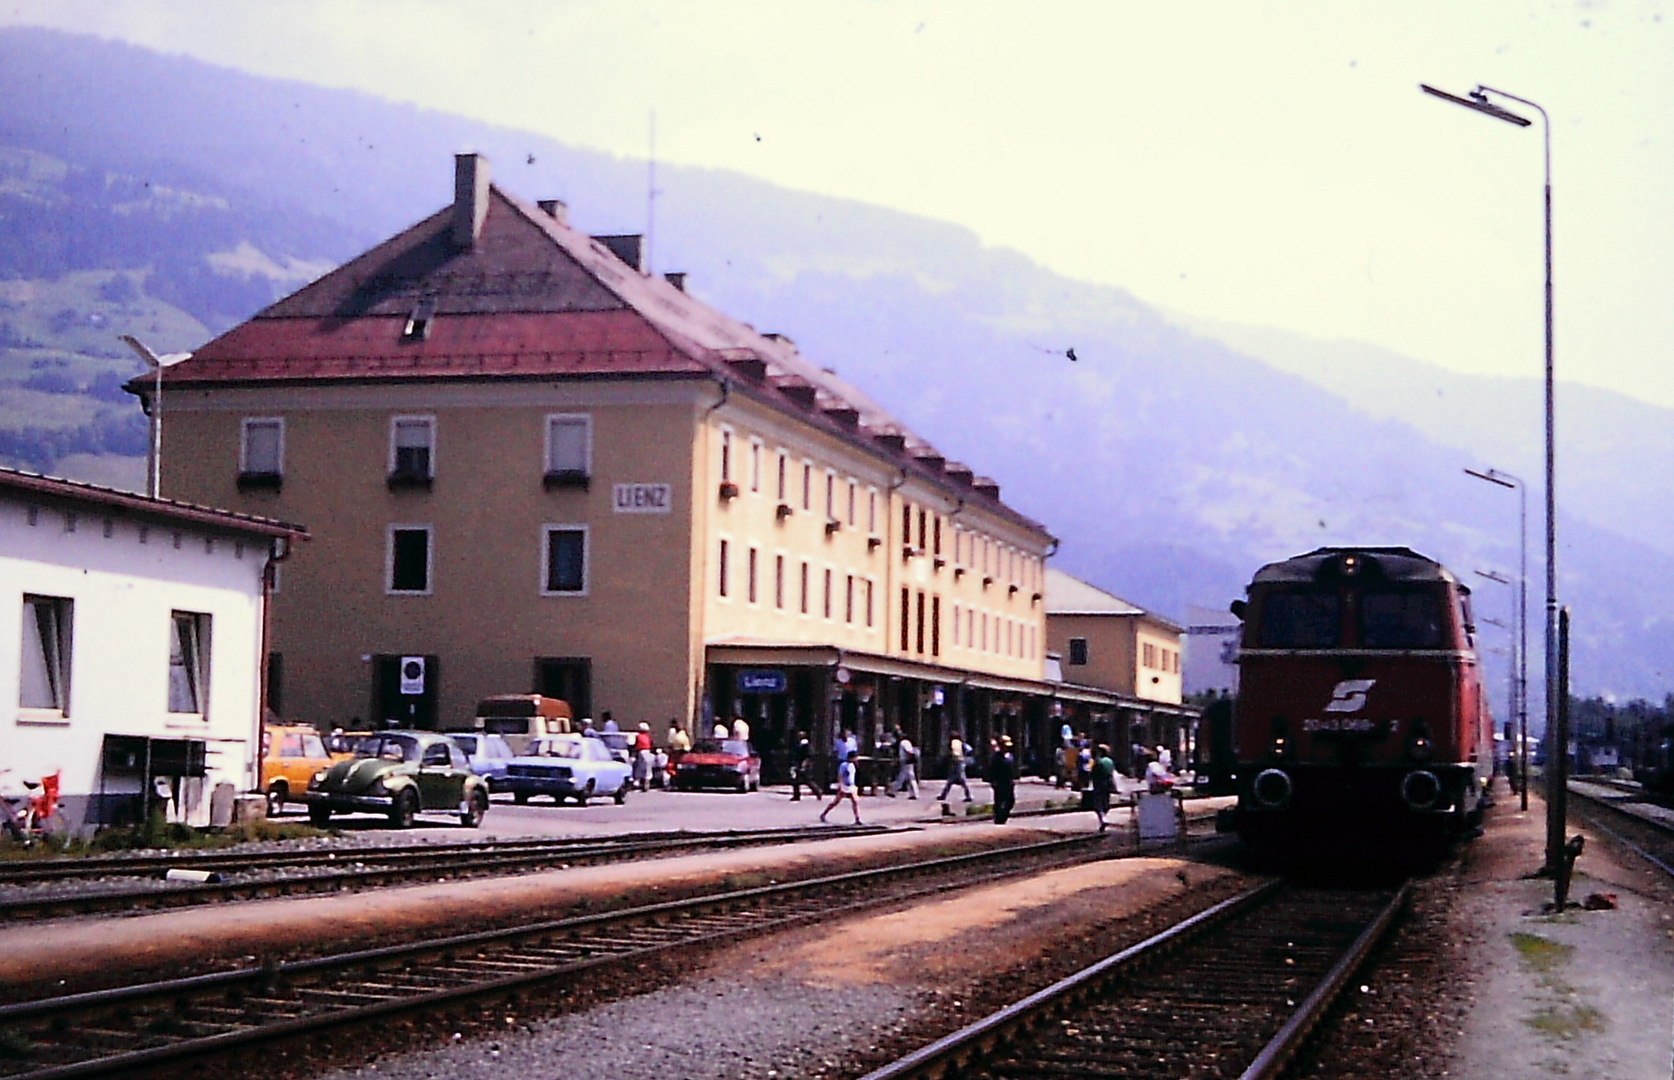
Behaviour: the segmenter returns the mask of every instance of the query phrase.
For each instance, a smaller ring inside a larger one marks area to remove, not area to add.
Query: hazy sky
[[[92,32],[257,73],[358,90],[541,133],[581,146],[641,158],[655,109],[659,160],[739,170],[789,187],[849,197],[956,222],[1071,276],[1126,287],[1148,301],[1197,315],[1367,341],[1463,371],[1539,376],[1542,360],[1541,127],[1518,128],[1420,94],[1420,80],[1464,93],[1480,82],[1541,102],[1552,114],[1558,374],[1674,407],[1674,1],[1312,3],[784,2],[626,3],[483,0],[0,0],[0,20]]]

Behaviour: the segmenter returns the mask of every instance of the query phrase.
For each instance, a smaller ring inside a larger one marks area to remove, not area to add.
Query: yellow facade
[[[702,713],[706,647],[719,644],[819,645],[990,675],[1039,680],[1047,646],[1042,595],[1047,536],[985,506],[985,500],[903,469],[888,456],[706,379],[621,379],[566,382],[422,381],[382,385],[245,386],[170,391],[164,405],[163,494],[309,524],[315,538],[286,563],[274,601],[271,650],[282,655],[281,707],[285,717],[330,726],[406,719],[375,686],[389,657],[429,657],[435,723],[457,727],[487,695],[539,689],[542,663],[585,661],[590,672],[590,710],[629,721],[693,723]],[[588,432],[586,486],[544,484],[549,426],[554,417],[573,419]],[[278,490],[238,484],[249,422],[279,426],[282,447]],[[429,432],[429,486],[391,487],[398,424],[412,421]],[[556,594],[548,589],[549,529],[584,535],[583,589]],[[392,591],[393,530],[426,531],[428,564],[423,590]],[[661,507],[618,505],[635,491],[666,490]]]

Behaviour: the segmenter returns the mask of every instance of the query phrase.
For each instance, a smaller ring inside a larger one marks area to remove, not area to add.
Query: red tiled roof
[[[453,246],[451,206],[387,240],[210,342],[162,374],[165,384],[182,387],[274,382],[495,377],[700,376],[713,378],[891,460],[965,500],[973,489],[932,466],[938,453],[863,393],[801,355],[793,344],[724,315],[665,281],[626,265],[604,244],[490,184],[487,212],[475,245],[466,251]],[[403,339],[407,322],[423,303],[431,314],[423,340]],[[976,491],[1006,518],[1044,534],[1039,524]],[[872,438],[885,431],[905,437],[904,453],[895,453]],[[815,399],[807,405],[781,387],[813,386]],[[149,391],[149,375],[128,384],[135,394]],[[747,362],[753,358],[766,377],[753,377]]]

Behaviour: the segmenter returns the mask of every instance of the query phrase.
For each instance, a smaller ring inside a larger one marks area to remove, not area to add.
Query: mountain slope
[[[1139,603],[1176,616],[1190,603],[1221,611],[1259,563],[1325,543],[1408,543],[1459,570],[1515,567],[1515,530],[1461,465],[1520,466],[1470,442],[1483,427],[1474,416],[1374,406],[1345,385],[1338,392],[1178,326],[1121,290],[1068,281],[955,226],[845,201],[805,195],[719,171],[660,167],[655,269],[687,269],[694,294],[767,330],[784,332],[956,457],[1001,480],[1007,500],[1063,538],[1058,564]],[[137,368],[112,338],[130,328],[160,348],[192,347],[318,272],[433,211],[451,198],[451,152],[468,146],[488,153],[504,186],[526,196],[567,198],[573,221],[595,233],[643,228],[644,166],[360,95],[265,80],[124,46],[39,30],[0,31],[0,285],[38,297],[55,288],[61,298],[0,312],[28,342],[0,338],[0,433],[28,429],[48,403],[65,409],[64,427],[88,441],[5,455],[56,466],[67,450],[144,452],[106,434],[132,430],[139,410],[98,394]],[[1583,692],[1661,696],[1674,666],[1674,558],[1644,539],[1668,524],[1618,513],[1606,524],[1570,517],[1564,500],[1563,595],[1577,607],[1576,687]],[[1504,591],[1487,585],[1478,597],[1485,614],[1504,614]]]

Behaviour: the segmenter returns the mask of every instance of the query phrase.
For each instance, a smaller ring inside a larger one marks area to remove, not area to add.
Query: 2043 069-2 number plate
[[[1377,720],[1361,717],[1305,718],[1301,723],[1302,730],[1306,732],[1321,733],[1372,733],[1385,734],[1398,730],[1399,720]]]

